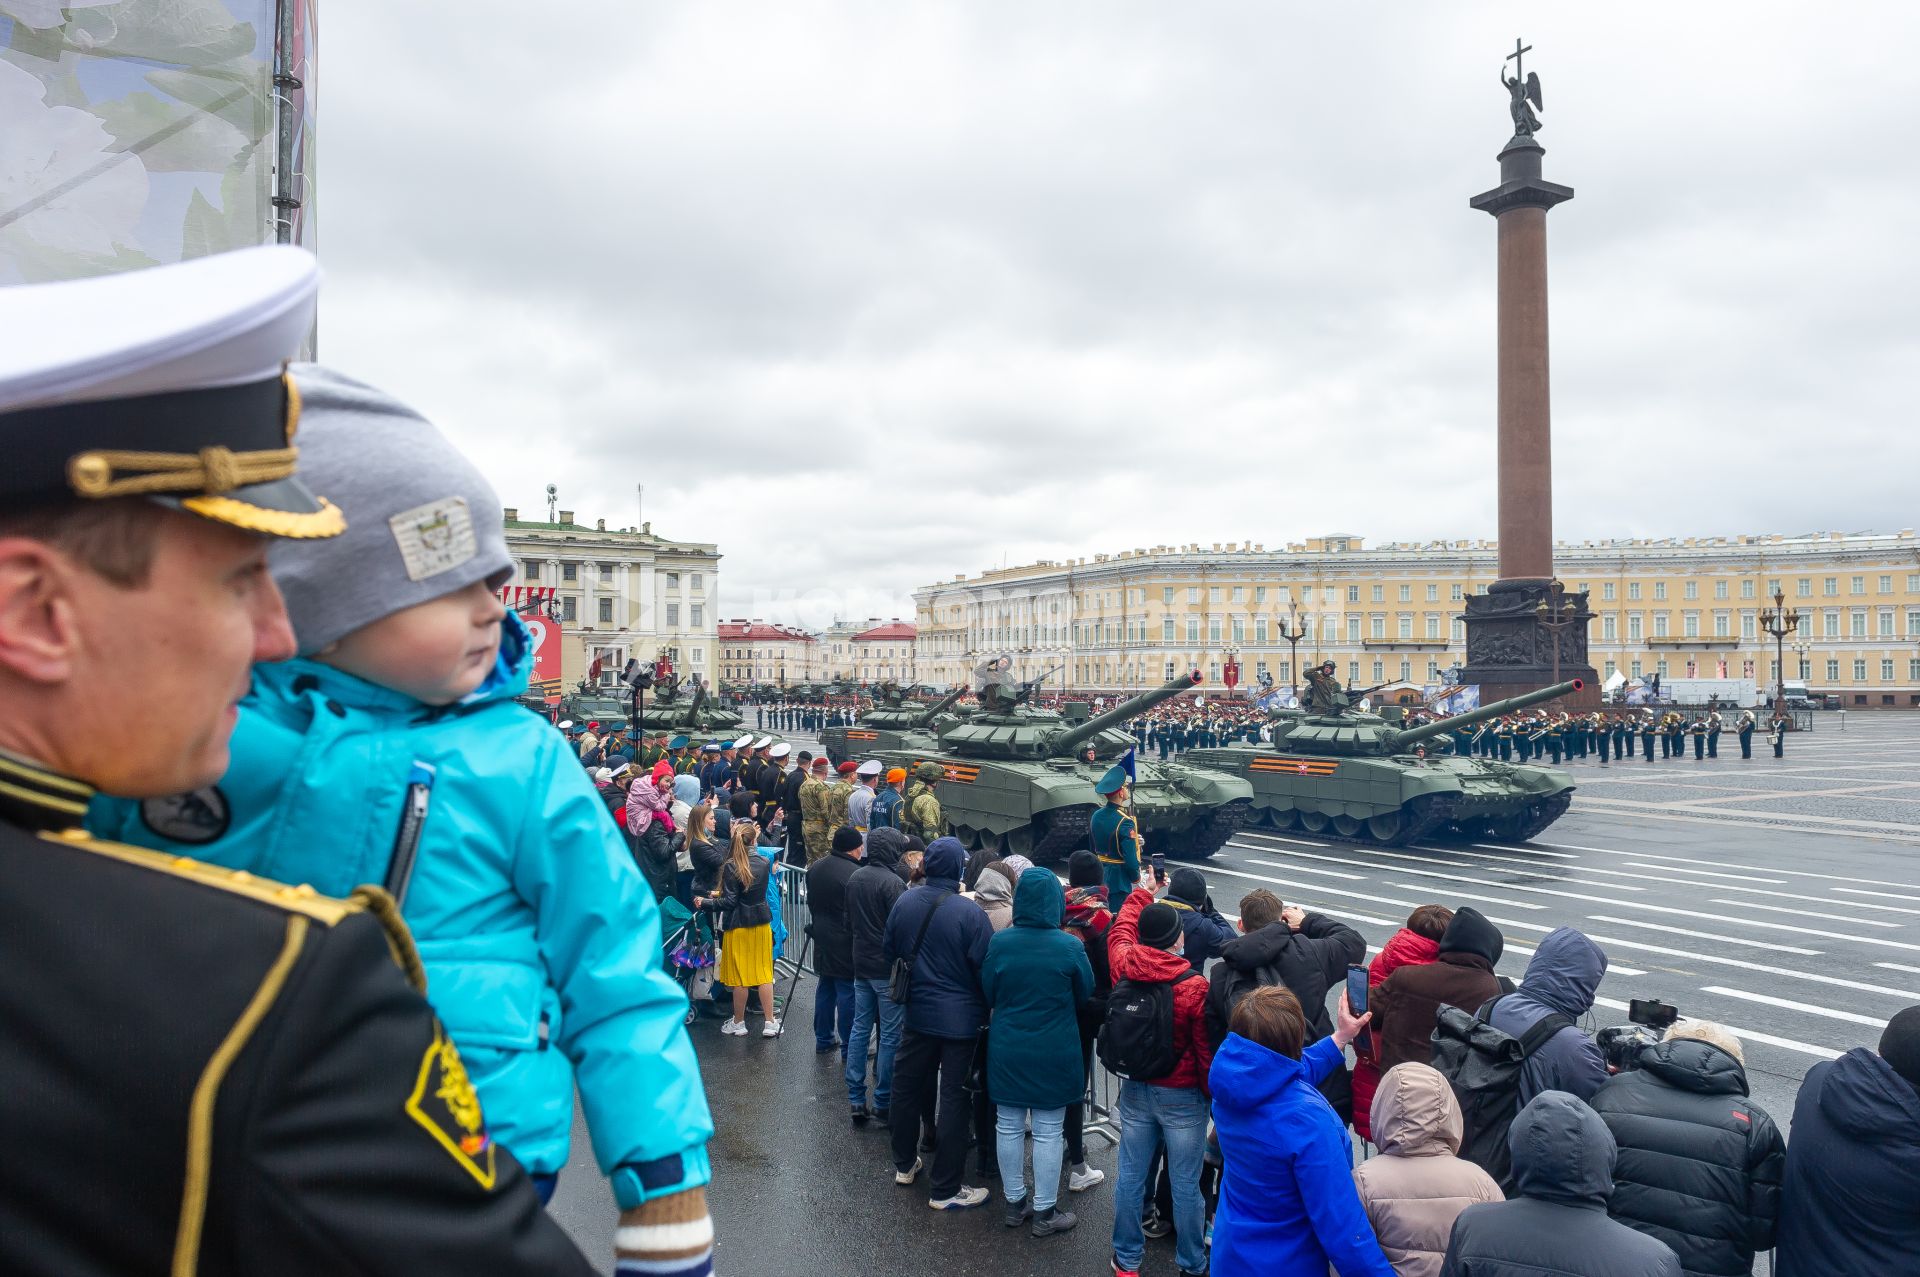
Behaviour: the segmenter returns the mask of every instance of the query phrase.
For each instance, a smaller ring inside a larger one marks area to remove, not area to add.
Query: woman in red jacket
[[[1429,904],[1415,908],[1404,927],[1393,935],[1369,965],[1368,984],[1370,994],[1398,967],[1433,963],[1438,956],[1438,943],[1454,913],[1443,905]],[[1380,1073],[1371,1038],[1363,1038],[1354,1044],[1356,1062],[1351,1074],[1353,1098],[1352,1127],[1361,1138],[1371,1141],[1370,1112]]]

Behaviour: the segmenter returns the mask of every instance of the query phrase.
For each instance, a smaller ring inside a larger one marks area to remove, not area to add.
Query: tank
[[[749,730],[738,712],[711,702],[706,685],[700,684],[689,699],[677,694],[665,699],[648,698],[641,715],[641,733],[647,736],[685,734],[702,744],[702,739],[733,738]]]
[[[909,769],[923,760],[938,763],[946,772],[935,791],[950,829],[970,850],[989,846],[1003,854],[1020,853],[1040,864],[1062,859],[1087,845],[1089,820],[1104,800],[1094,789],[1099,779],[1137,743],[1120,725],[1201,682],[1197,670],[1080,722],[1071,722],[1052,711],[1031,709],[1009,697],[992,696],[993,707],[944,725],[929,746],[865,750],[859,754]],[[1213,769],[1137,759],[1131,804],[1150,853],[1199,859],[1215,853],[1253,813],[1251,783]]]
[[[954,705],[968,690],[963,682],[932,706],[893,697],[871,709],[852,725],[826,727],[818,735],[829,760],[836,766],[851,757],[881,750],[936,749],[938,728],[960,721],[965,715],[954,711]]]
[[[1575,787],[1563,770],[1446,753],[1431,744],[1461,726],[1481,722],[1581,690],[1584,681],[1575,679],[1414,728],[1400,728],[1378,715],[1356,712],[1314,713],[1297,710],[1280,711],[1272,721],[1272,746],[1237,745],[1183,752],[1181,760],[1246,779],[1253,787],[1256,823],[1265,827],[1391,845],[1448,837],[1522,841],[1537,835],[1567,810]]]

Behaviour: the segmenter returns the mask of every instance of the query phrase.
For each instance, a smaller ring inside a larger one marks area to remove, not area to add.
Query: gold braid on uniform
[[[406,924],[401,917],[398,905],[390,894],[381,887],[365,885],[355,888],[348,899],[363,906],[380,924],[385,932],[389,949],[396,963],[403,971],[410,985],[424,995],[427,989],[427,980],[423,965]]]

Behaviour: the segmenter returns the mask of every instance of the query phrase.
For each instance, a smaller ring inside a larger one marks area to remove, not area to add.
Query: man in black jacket
[[[899,861],[907,846],[906,836],[896,829],[876,829],[866,839],[864,861],[847,881],[844,898],[853,978],[854,1006],[852,1029],[846,1040],[846,1079],[853,1124],[862,1126],[870,1115],[885,1125],[889,1120],[894,1061],[904,1021],[904,1007],[888,998],[889,963],[883,953],[886,922],[896,900],[908,889]],[[868,1107],[868,1045],[877,1028],[878,1044],[874,1060],[873,1107]]]
[[[1172,872],[1164,902],[1179,912],[1184,938],[1184,952],[1193,970],[1204,973],[1207,964],[1222,946],[1235,940],[1235,930],[1213,906],[1204,876],[1198,869],[1182,867]]]
[[[1566,1092],[1542,1091],[1515,1117],[1509,1137],[1518,1194],[1505,1202],[1470,1205],[1456,1218],[1440,1277],[1683,1277],[1677,1256],[1666,1244],[1609,1218],[1606,1205],[1614,1189],[1615,1144],[1604,1123],[1586,1104]]]
[[[1589,1101],[1613,1134],[1618,1150],[1610,1212],[1616,1219],[1671,1246],[1689,1277],[1743,1277],[1752,1272],[1755,1251],[1772,1248],[1786,1153],[1784,1140],[1770,1116],[1749,1100],[1740,1042],[1720,1026],[1703,1021],[1680,1021],[1659,1044],[1641,1050],[1636,1068],[1614,1075]]]
[[[1283,985],[1294,993],[1307,1017],[1310,1044],[1332,1033],[1334,1026],[1326,1007],[1328,991],[1341,987],[1348,966],[1362,962],[1366,948],[1364,937],[1351,927],[1320,914],[1285,906],[1270,890],[1258,889],[1241,898],[1239,928],[1244,934],[1224,945],[1209,980],[1204,1020],[1209,1040],[1216,1050],[1227,1034],[1232,1011],[1246,993],[1257,987]],[[1344,1066],[1329,1075],[1319,1088],[1344,1121],[1352,1120],[1351,1080]]]
[[[807,868],[806,879],[810,921],[809,930],[814,946],[814,969],[817,981],[813,1022],[817,1054],[828,1054],[852,1039],[854,1004],[852,941],[846,911],[846,888],[858,868],[863,851],[861,834],[850,828],[843,828],[834,834],[830,854]]]
[[[787,837],[787,863],[804,866],[807,862],[802,827],[802,816],[799,792],[808,775],[813,756],[810,751],[802,750],[794,755],[795,766],[785,777],[780,791],[779,802]]]

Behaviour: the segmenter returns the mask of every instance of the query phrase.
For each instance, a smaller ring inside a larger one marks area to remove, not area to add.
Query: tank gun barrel
[[[681,715],[677,725],[690,728],[697,725],[700,711],[704,705],[708,694],[706,684],[702,682],[696,684],[695,694]]]
[[[1397,732],[1393,739],[1394,748],[1399,749],[1457,729],[1463,725],[1481,722],[1501,715],[1530,707],[1582,689],[1585,685],[1582,679],[1573,679],[1518,696],[1484,705],[1477,709]]]
[[[931,723],[933,719],[956,703],[968,689],[964,682],[954,688],[937,703],[920,714],[913,725],[917,727],[923,727]]]
[[[1199,671],[1195,669],[1187,674],[1177,676],[1160,687],[1140,694],[1111,709],[1090,718],[1067,730],[1054,740],[1051,747],[1056,755],[1069,754],[1081,744],[1107,729],[1142,714],[1156,705],[1191,689],[1204,681]]]

